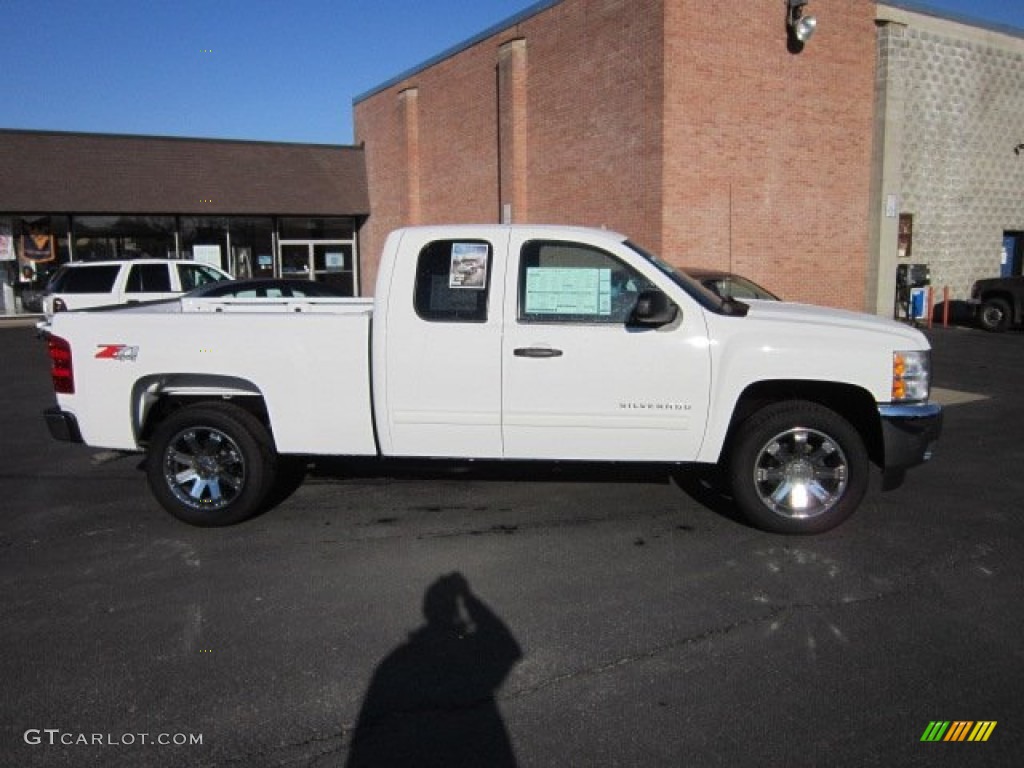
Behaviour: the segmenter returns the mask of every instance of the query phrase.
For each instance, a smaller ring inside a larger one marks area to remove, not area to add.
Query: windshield
[[[779,301],[778,297],[766,289],[743,277],[736,275],[727,275],[717,278],[708,278],[702,281],[705,286],[721,296],[744,300],[750,299]]]
[[[722,313],[722,308],[725,303],[723,299],[671,265],[665,262],[658,257],[632,242],[626,240],[625,245],[637,253],[675,283],[705,308],[716,313]]]

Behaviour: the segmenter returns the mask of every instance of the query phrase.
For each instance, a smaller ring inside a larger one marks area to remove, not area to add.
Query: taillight
[[[60,337],[50,335],[48,342],[48,351],[51,362],[51,375],[55,392],[59,394],[74,394],[75,390],[71,348],[68,341]]]

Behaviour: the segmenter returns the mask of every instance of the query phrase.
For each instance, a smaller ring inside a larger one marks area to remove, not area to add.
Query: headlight
[[[930,385],[930,351],[926,350],[894,352],[893,357],[892,380],[892,402],[902,402],[926,401],[929,395]]]

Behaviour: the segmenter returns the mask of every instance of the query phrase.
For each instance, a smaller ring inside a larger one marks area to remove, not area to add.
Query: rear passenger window
[[[171,292],[171,288],[167,264],[137,264],[132,266],[125,289],[127,293],[140,293]]]
[[[105,266],[73,267],[68,267],[60,277],[55,277],[52,287],[53,292],[72,294],[89,293],[110,293],[120,269],[120,265],[103,265]]]
[[[420,253],[417,264],[414,304],[417,314],[425,320],[436,322],[486,322],[492,255],[491,245],[487,241],[467,240],[446,240],[429,243]]]

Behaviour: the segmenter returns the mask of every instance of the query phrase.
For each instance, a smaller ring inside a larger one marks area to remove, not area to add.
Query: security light
[[[788,11],[787,18],[787,25],[794,40],[801,45],[807,42],[813,35],[817,26],[816,18],[812,16],[804,16],[804,8],[809,0],[787,0]]]

